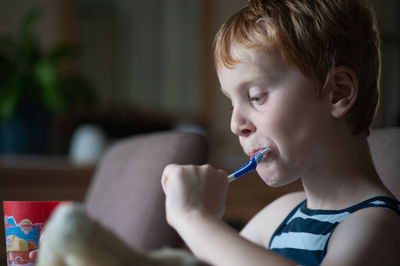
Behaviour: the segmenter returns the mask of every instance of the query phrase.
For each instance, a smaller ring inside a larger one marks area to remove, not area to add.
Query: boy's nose
[[[240,136],[248,136],[254,132],[256,128],[252,122],[239,112],[239,110],[234,108],[232,112],[231,123],[231,130],[235,135]]]

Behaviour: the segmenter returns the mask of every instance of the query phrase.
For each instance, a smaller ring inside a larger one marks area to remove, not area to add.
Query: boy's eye
[[[257,94],[253,96],[251,96],[249,97],[249,101],[259,104],[261,104],[265,102],[267,95],[266,93],[259,93],[261,94]]]

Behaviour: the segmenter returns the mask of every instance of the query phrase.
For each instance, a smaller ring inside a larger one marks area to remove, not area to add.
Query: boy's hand
[[[165,167],[162,177],[162,186],[166,196],[166,210],[167,220],[170,225],[175,227],[178,219],[194,211],[221,218],[224,212],[225,202],[228,184],[226,171],[221,170],[217,170],[209,165],[198,166],[190,165],[176,165],[172,164]]]
[[[34,262],[36,262],[38,255],[39,250],[37,249],[35,249],[29,252],[29,258]]]

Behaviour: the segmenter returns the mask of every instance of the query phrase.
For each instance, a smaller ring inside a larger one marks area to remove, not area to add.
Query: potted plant
[[[33,33],[32,29],[40,17],[40,10],[33,9],[25,14],[17,33],[0,36],[0,154],[43,153],[47,147],[50,122],[52,116],[66,112],[71,105],[78,102],[86,104],[93,103],[94,97],[90,83],[79,74],[70,72],[64,74],[60,72],[60,64],[77,56],[77,48],[69,46],[57,46],[48,50],[42,48],[38,36]]]

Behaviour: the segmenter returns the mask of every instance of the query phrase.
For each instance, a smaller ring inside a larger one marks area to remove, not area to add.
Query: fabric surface
[[[393,127],[391,128],[386,128],[376,129],[372,130],[370,137],[368,139],[375,167],[383,182],[391,192],[395,195],[398,200],[400,199],[400,127]]]
[[[161,185],[161,175],[165,166],[170,163],[185,164],[205,164],[208,154],[208,145],[204,136],[192,133],[174,132],[161,132],[157,133],[137,136],[118,142],[112,146],[103,158],[94,176],[85,200],[85,205],[89,215],[114,232],[130,246],[140,251],[148,251],[160,248],[164,246],[175,247],[179,246],[183,243],[176,232],[167,224],[165,216],[165,198]]]
[[[306,200],[299,204],[286,218],[274,233],[269,244],[269,249],[293,260],[302,265],[320,265],[326,254],[329,239],[336,226],[349,215],[354,212],[364,208],[375,207],[383,207],[392,209],[400,215],[400,204],[397,200],[381,196],[372,198],[345,209],[341,210],[318,210],[308,209]]]

